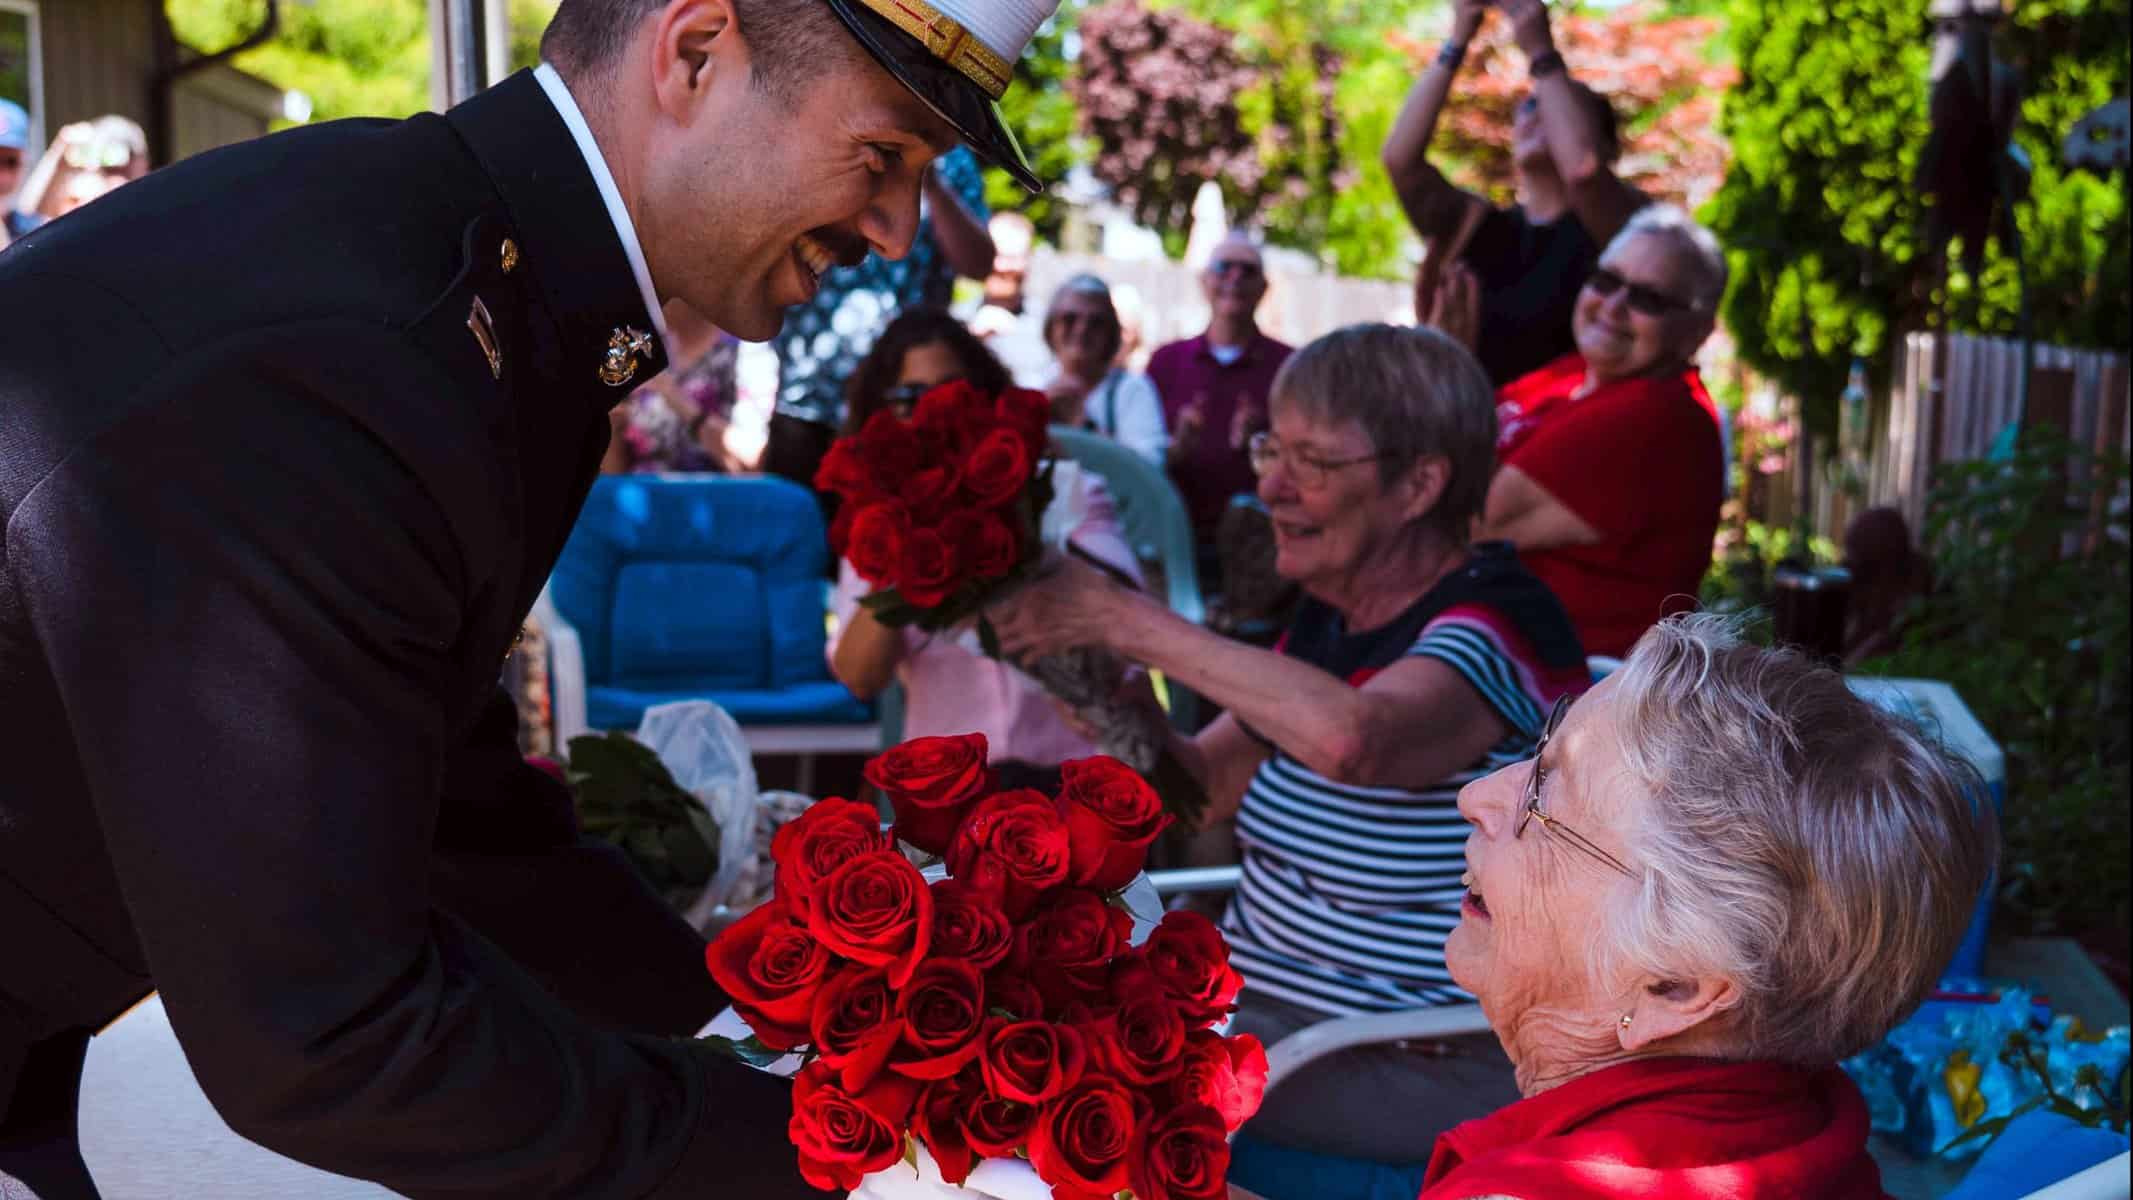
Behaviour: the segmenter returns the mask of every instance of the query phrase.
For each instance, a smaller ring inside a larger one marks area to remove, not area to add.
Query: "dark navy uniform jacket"
[[[295,1158],[418,1196],[798,1196],[788,1087],[685,1040],[725,1002],[704,971],[701,942],[609,852],[578,840],[566,792],[520,760],[498,670],[594,479],[619,388],[598,376],[613,331],[655,328],[589,170],[536,80],[523,73],[441,117],[332,123],[217,151],[158,172],[32,234],[0,256],[0,1110],[37,1044],[98,1027],[156,988],[206,1094],[238,1132]],[[654,350],[635,380],[664,366]]]

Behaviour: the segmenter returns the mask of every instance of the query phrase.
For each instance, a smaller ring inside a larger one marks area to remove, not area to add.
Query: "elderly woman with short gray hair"
[[[1178,617],[1161,604],[1074,563],[1012,597],[993,620],[1008,653],[1044,653],[1093,644],[1158,670],[1225,710],[1206,730],[1171,747],[1208,791],[1215,821],[1234,816],[1243,872],[1224,924],[1245,987],[1237,1027],[1271,1041],[1326,1017],[1466,1002],[1444,962],[1445,937],[1459,921],[1465,830],[1454,803],[1462,783],[1528,753],[1553,703],[1588,685],[1584,654],[1560,605],[1504,545],[1471,545],[1469,531],[1488,491],[1496,429],[1491,387],[1469,352],[1436,331],[1369,324],[1336,331],[1296,351],[1273,381],[1269,431],[1252,439],[1251,457],[1276,538],[1276,571],[1306,596],[1275,650],[1229,640]],[[1435,1132],[1516,1098],[1510,1066],[1494,1040],[1476,1036],[1431,1048],[1381,1047],[1344,1052],[1313,1064],[1278,1088],[1245,1132],[1254,1140],[1313,1154],[1396,1163],[1421,1161]]]
[[[1515,1066],[1523,1101],[1438,1137],[1421,1200],[1500,1194],[1590,1200],[1630,1197],[1880,1198],[1879,1174],[1866,1152],[1868,1111],[1837,1062],[1875,1043],[1920,1003],[1959,944],[1995,856],[1996,837],[1977,777],[1909,724],[1857,697],[1838,674],[1796,653],[1744,645],[1718,617],[1676,617],[1647,632],[1622,669],[1553,715],[1536,757],[1464,787],[1469,889],[1445,951],[1455,979],[1475,995]]]

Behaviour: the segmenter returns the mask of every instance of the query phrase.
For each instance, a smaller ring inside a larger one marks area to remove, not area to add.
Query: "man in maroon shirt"
[[[1246,446],[1252,434],[1268,427],[1267,405],[1273,378],[1293,348],[1259,332],[1255,313],[1267,287],[1263,258],[1250,236],[1234,231],[1215,248],[1201,281],[1211,309],[1211,323],[1203,335],[1165,345],[1154,352],[1146,372],[1158,390],[1172,434],[1166,465],[1185,502],[1203,561],[1210,558],[1217,523],[1233,495],[1255,493],[1258,484],[1249,464]]]

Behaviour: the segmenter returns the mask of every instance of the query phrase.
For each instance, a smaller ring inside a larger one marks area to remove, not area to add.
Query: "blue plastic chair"
[[[722,706],[742,728],[757,754],[868,752],[880,745],[875,712],[830,676],[825,656],[827,543],[819,506],[808,491],[780,478],[707,475],[624,475],[597,479],[537,607],[551,654],[551,694],[559,743],[590,730],[635,729],[647,707],[679,700],[707,699]]]

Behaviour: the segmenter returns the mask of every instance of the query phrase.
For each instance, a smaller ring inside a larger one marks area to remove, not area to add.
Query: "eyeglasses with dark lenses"
[[[908,417],[921,397],[934,389],[960,380],[962,376],[958,375],[929,383],[909,383],[896,386],[888,390],[883,397],[886,406],[900,415]]]
[[[1537,819],[1549,833],[1561,837],[1574,848],[1625,876],[1635,878],[1635,873],[1618,859],[1566,825],[1541,810],[1541,795],[1546,773],[1541,760],[1571,704],[1571,697],[1565,695],[1556,701],[1534,750],[1524,803],[1514,829],[1514,837],[1521,837],[1530,823]]]
[[[1208,269],[1210,273],[1218,277],[1234,274],[1246,279],[1256,278],[1263,273],[1260,264],[1244,260],[1219,260],[1210,263]]]
[[[1628,283],[1619,273],[1604,267],[1594,268],[1584,284],[1597,295],[1605,297],[1626,288],[1626,301],[1630,308],[1646,316],[1663,316],[1673,312],[1691,310],[1694,306],[1690,302],[1642,284]]]

